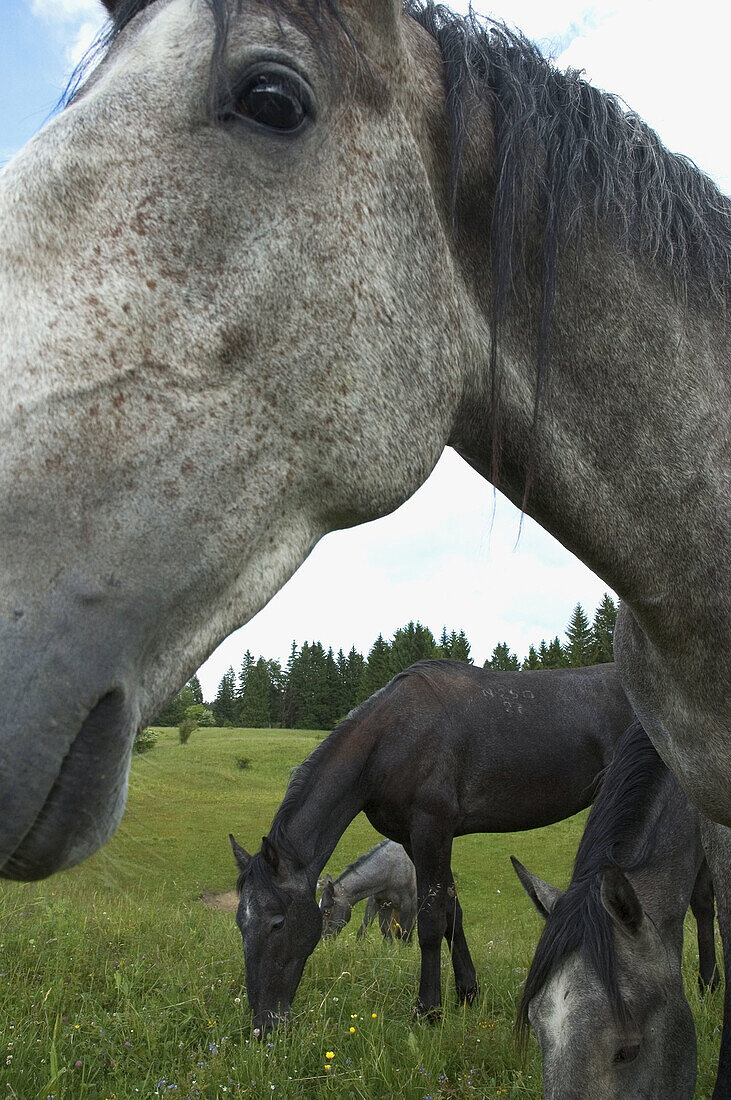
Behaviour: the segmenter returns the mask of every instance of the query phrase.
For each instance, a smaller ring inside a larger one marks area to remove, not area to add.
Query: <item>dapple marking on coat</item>
[[[667,152],[650,129],[572,72],[561,74],[516,32],[416,0],[317,0],[106,0],[114,23],[107,50],[61,111],[7,165],[0,176],[0,682],[0,866],[7,877],[35,879],[76,863],[105,843],[123,815],[132,739],[230,631],[249,620],[281,587],[324,533],[388,514],[423,483],[449,444],[621,595],[615,657],[632,705],[664,758],[705,813],[731,824],[728,370],[731,204],[690,162]]]

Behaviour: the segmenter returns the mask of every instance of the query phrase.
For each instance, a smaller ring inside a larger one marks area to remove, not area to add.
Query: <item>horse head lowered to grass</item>
[[[696,1090],[696,1040],[692,1014],[684,992],[682,972],[684,918],[704,855],[699,826],[699,817],[639,725],[635,722],[620,740],[589,817],[576,857],[571,883],[564,893],[532,874],[513,857],[516,873],[546,923],[528,974],[518,1014],[519,1031],[533,1026],[543,1057],[544,1094],[548,1100],[575,1100],[590,1096],[599,1100],[691,1100]],[[725,1017],[714,1100],[730,1095],[728,1021]],[[726,946],[729,911],[722,900],[718,916]],[[729,865],[718,878],[722,899],[728,887]]]
[[[572,73],[561,75],[517,34],[416,1],[295,0],[107,0],[113,23],[103,56],[60,113],[8,164],[0,177],[0,607],[0,867],[6,876],[33,879],[78,861],[106,842],[122,816],[132,737],[221,640],[268,602],[325,532],[386,514],[415,492],[448,443],[617,590],[624,602],[616,636],[617,662],[635,712],[700,808],[731,823],[728,681],[729,596],[727,442],[731,205],[691,163],[670,154],[637,118]]]

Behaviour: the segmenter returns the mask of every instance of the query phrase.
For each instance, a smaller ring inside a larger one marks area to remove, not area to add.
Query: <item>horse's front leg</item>
[[[699,869],[690,902],[690,906],[696,921],[699,958],[699,985],[702,993],[706,988],[715,989],[719,983],[719,977],[715,951],[714,920],[714,897],[712,876],[707,862],[705,859]]]
[[[418,908],[417,928],[421,955],[421,975],[416,1012],[434,1020],[439,1018],[441,1002],[440,960],[441,942],[446,932],[447,888],[451,880],[450,866],[452,833],[445,835],[442,827],[437,825],[434,819],[423,816],[411,826],[411,855],[416,868]]]
[[[724,1012],[717,1077],[712,1100],[727,1100],[731,1093],[731,829],[712,822],[701,815],[700,820],[703,845],[713,880],[718,921],[723,946],[725,981]]]
[[[451,953],[457,993],[460,1003],[472,1004],[478,994],[478,983],[475,969],[463,930],[463,916],[450,867],[450,882],[447,889],[445,937]]]

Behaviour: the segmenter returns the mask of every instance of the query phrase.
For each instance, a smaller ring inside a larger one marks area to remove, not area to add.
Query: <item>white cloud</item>
[[[60,42],[70,69],[75,68],[84,56],[104,25],[107,14],[99,0],[30,0],[30,8],[34,16],[56,27]]]
[[[98,24],[106,16],[103,7],[97,0],[31,0],[30,7],[33,14],[44,18],[51,22],[77,22],[87,19],[91,20]]]

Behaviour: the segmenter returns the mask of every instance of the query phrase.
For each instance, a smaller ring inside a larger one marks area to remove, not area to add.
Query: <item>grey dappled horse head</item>
[[[698,816],[638,725],[622,740],[593,808],[577,854],[572,880],[565,894],[538,878],[513,859],[514,869],[546,924],[528,975],[518,1016],[519,1027],[532,1026],[542,1052],[546,1100],[668,1100],[691,1100],[696,1084],[696,1032],[681,980],[683,920],[702,857]]]
[[[367,902],[365,915],[357,936],[362,936],[373,919],[378,918],[383,937],[410,940],[416,922],[418,907],[416,873],[414,864],[402,846],[388,839],[382,841],[345,868],[335,881],[327,875],[320,899],[320,908],[323,919],[323,938],[337,935],[350,920],[353,905],[366,898]]]
[[[731,821],[728,707],[729,534],[726,438],[730,204],[694,166],[664,150],[653,133],[574,73],[559,75],[519,35],[412,0],[317,0],[305,6],[286,0],[106,0],[114,23],[106,52],[66,106],[6,167],[0,177],[0,603],[0,662],[0,867],[6,876],[36,878],[76,862],[106,842],[123,813],[132,737],[226,635],[251,617],[286,581],[325,532],[387,514],[421,486],[447,443],[603,577],[622,597],[616,656],[634,708],[699,805],[718,820]]]
[[[243,940],[246,988],[256,1037],[261,1037],[287,1017],[307,959],[320,939],[322,927],[320,911],[314,897],[314,888],[303,869],[295,866],[264,836],[260,852],[251,857],[231,836],[230,841],[239,873],[238,886],[240,897],[236,918]]]

